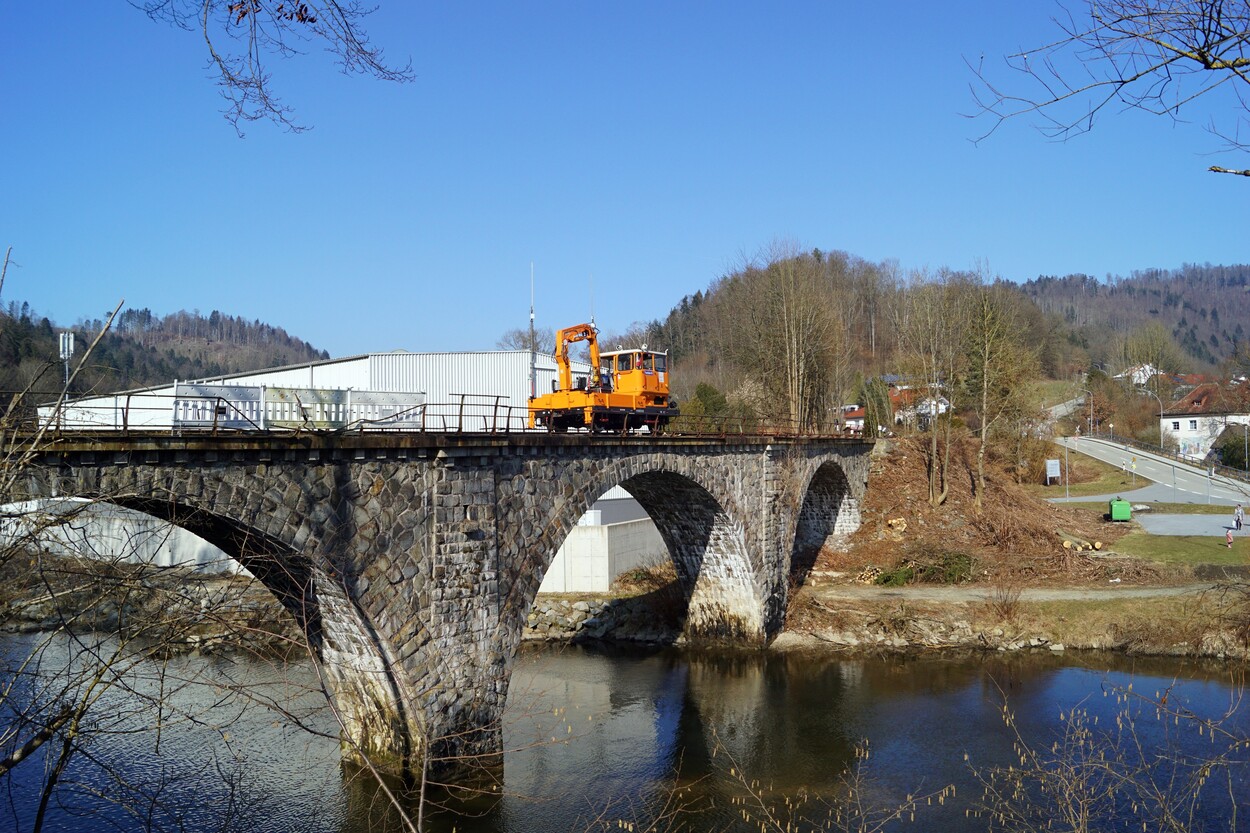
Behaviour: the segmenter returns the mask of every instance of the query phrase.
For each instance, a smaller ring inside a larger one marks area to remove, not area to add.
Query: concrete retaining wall
[[[539,593],[589,592],[607,592],[613,578],[635,567],[665,562],[669,559],[667,547],[650,518],[608,525],[580,525],[573,528],[558,551],[539,588]]]

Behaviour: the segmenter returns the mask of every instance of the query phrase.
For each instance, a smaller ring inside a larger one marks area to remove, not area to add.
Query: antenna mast
[[[529,318],[530,377],[531,385],[530,399],[537,397],[536,371],[536,358],[537,348],[535,332],[534,289],[534,264],[532,260],[530,265],[531,291],[531,300]]]

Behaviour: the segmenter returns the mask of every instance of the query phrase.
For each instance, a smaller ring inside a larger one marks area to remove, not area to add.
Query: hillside
[[[1081,274],[1062,277],[1042,276],[1021,285],[1021,290],[1044,314],[1057,316],[1072,331],[1072,337],[1095,353],[1099,344],[1108,344],[1107,333],[1125,334],[1153,320],[1162,324],[1194,364],[1215,367],[1236,354],[1249,335],[1242,323],[1250,318],[1250,265],[1213,266],[1209,265],[1187,265],[1175,270],[1150,269],[1103,281]]]
[[[793,253],[767,263],[751,263],[713,281],[706,288],[685,297],[662,318],[647,324],[644,341],[670,351],[674,365],[674,392],[679,401],[692,403],[702,389],[756,410],[795,395],[783,384],[801,367],[807,390],[818,390],[847,403],[861,397],[860,379],[906,373],[910,348],[900,340],[900,329],[908,319],[907,298],[920,285],[992,286],[1022,343],[1034,350],[1042,377],[1065,380],[1096,367],[1112,373],[1145,361],[1180,373],[1218,373],[1232,360],[1247,364],[1250,356],[1250,265],[1187,265],[1175,270],[1151,269],[1101,281],[1086,275],[1042,276],[1022,284],[986,280],[986,276],[940,270],[926,275],[905,275],[892,263],[873,264],[846,252]],[[803,315],[776,312],[776,299],[788,295]],[[717,413],[705,402],[703,411]],[[788,341],[776,337],[785,330]]]
[[[145,309],[121,311],[72,386],[75,394],[107,392],[169,383],[174,380],[225,374],[328,358],[328,354],[272,325],[212,311],[208,316],[182,311],[161,317]],[[63,384],[63,365],[58,361],[59,335],[64,329],[16,300],[0,311],[0,391],[11,392],[31,386],[36,399],[59,392]],[[76,356],[80,358],[104,325],[99,319],[80,322],[69,329],[75,334]]]

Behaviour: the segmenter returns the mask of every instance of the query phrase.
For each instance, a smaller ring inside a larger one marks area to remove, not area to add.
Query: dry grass
[[[683,625],[687,611],[687,602],[677,577],[675,566],[670,559],[636,567],[617,576],[610,586],[614,595],[634,597],[643,602],[654,616],[656,623],[670,629],[679,630]]]
[[[1017,614],[1011,624],[1023,634],[1044,634],[1050,641],[1072,646],[1121,649],[1134,653],[1168,653],[1197,648],[1207,637],[1224,629],[1224,610],[1205,595],[1081,601],[1019,602]],[[1001,620],[993,619],[986,607],[977,616],[982,627],[1001,624]]]
[[[935,508],[928,503],[927,450],[922,438],[904,438],[890,442],[887,452],[875,456],[863,505],[861,526],[843,552],[822,551],[816,567],[823,570],[854,571],[870,565],[888,569],[914,548],[963,553],[975,560],[981,577],[1016,574],[1030,583],[1085,581],[1102,577],[1107,569],[1098,560],[1062,549],[1060,529],[1078,538],[1110,544],[1128,531],[1123,524],[1115,525],[1103,521],[1100,514],[1049,503],[1014,482],[1014,475],[997,463],[987,466],[987,487],[978,513],[975,500],[975,442],[967,438],[952,447],[946,502]],[[893,518],[904,518],[907,527],[901,532],[886,524]]]
[[[1023,587],[1015,576],[1000,576],[991,582],[984,605],[987,613],[994,620],[1000,622],[1014,622],[1020,611],[1020,601]]]
[[[677,583],[676,569],[670,558],[653,563],[636,566],[616,576],[611,585],[612,591],[627,595],[638,595],[656,591]]]

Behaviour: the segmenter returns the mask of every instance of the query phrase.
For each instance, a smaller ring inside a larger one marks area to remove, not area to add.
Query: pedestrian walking
[[[1234,523],[1236,531],[1241,531],[1244,518],[1244,512],[1242,507],[1239,503],[1236,507],[1234,514]]]
[[[1231,528],[1226,528],[1226,546],[1231,549],[1233,545],[1233,536]]]

